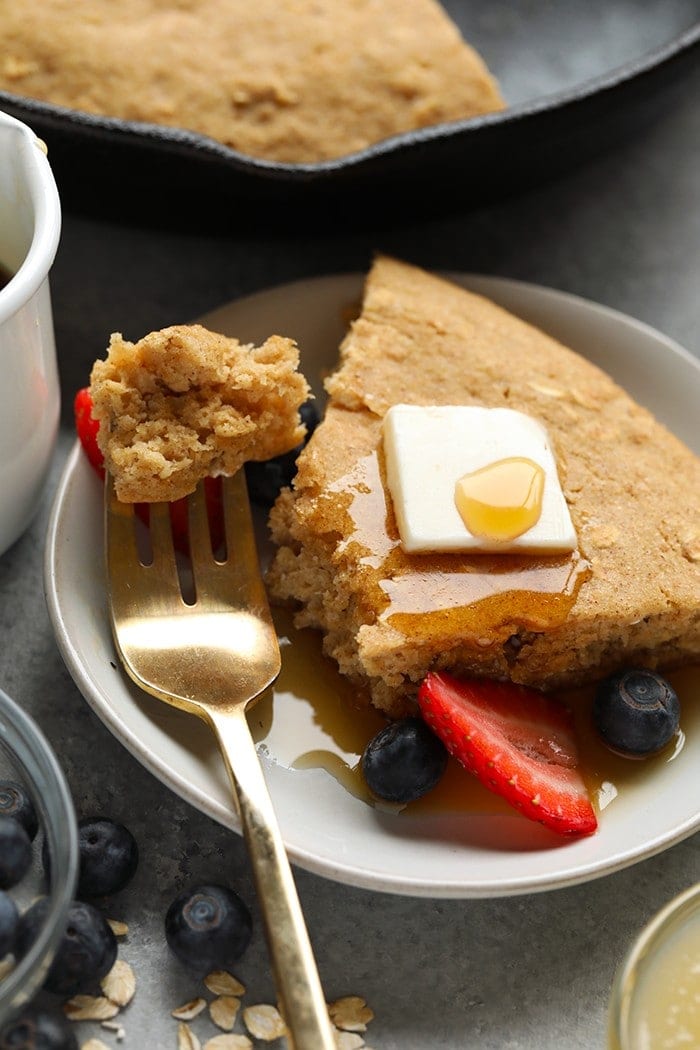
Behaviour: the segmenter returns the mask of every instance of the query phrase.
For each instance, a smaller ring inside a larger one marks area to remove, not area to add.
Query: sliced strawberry
[[[577,748],[571,713],[563,704],[536,691],[510,683],[484,680],[459,680],[443,672],[428,674],[419,689],[418,702],[423,716],[451,753],[490,790],[498,794],[529,818],[538,821],[560,835],[590,835],[597,829],[597,820],[578,767]]]
[[[97,442],[97,435],[99,428],[99,422],[92,417],[92,401],[89,388],[85,387],[78,391],[74,399],[74,415],[77,434],[90,463],[100,475],[104,479],[103,457]]]

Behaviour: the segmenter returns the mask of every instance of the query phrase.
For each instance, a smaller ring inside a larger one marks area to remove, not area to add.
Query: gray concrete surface
[[[139,840],[143,860],[134,883],[113,901],[110,911],[131,926],[122,954],[137,971],[137,995],[123,1016],[127,1048],[175,1048],[176,1026],[168,1010],[198,992],[198,985],[167,952],[162,917],[172,896],[187,882],[225,875],[252,904],[254,895],[242,841],[183,803],[140,767],[93,715],[62,664],[44,606],[42,559],[47,516],[60,469],[72,439],[70,401],[115,328],[132,338],[161,325],[188,320],[234,297],[290,279],[365,268],[373,251],[380,248],[428,267],[506,275],[567,290],[621,309],[657,327],[699,354],[700,146],[700,76],[694,77],[677,106],[643,135],[553,184],[480,209],[390,229],[288,239],[266,232],[244,238],[120,227],[119,222],[67,215],[52,280],[64,400],[64,421],[53,474],[41,512],[28,533],[0,561],[0,685],[36,717],[59,755],[80,813],[103,812],[128,823]],[[613,972],[633,934],[665,900],[700,877],[700,839],[696,836],[635,867],[579,887],[521,898],[471,901],[417,900],[358,891],[297,870],[297,879],[328,996],[362,993],[377,1013],[367,1037],[374,1050],[593,1050],[604,1047],[606,1006]],[[273,991],[259,922],[252,945],[237,970],[252,1000],[271,1000]],[[84,1023],[80,1039],[93,1035],[116,1047],[115,1034]],[[202,1017],[196,1027],[203,1040],[216,1030]]]

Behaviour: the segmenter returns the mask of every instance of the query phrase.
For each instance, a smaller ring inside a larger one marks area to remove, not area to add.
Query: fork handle
[[[245,714],[241,706],[208,711],[212,725],[218,739],[238,805],[239,814],[252,865],[276,985],[293,1050],[335,1050],[336,1043],[299,900],[276,817]]]

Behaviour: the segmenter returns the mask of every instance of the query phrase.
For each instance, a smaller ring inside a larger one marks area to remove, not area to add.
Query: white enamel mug
[[[49,468],[58,427],[60,398],[48,275],[57,250],[61,221],[59,197],[43,143],[22,123],[0,111],[0,269],[11,278],[0,290],[0,555],[22,534],[36,511]]]

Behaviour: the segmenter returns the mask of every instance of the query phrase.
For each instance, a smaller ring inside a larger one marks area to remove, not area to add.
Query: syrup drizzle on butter
[[[546,631],[563,623],[572,607],[582,583],[590,576],[590,566],[578,552],[552,556],[535,556],[524,554],[406,554],[402,549],[390,499],[385,496],[383,466],[377,451],[359,459],[351,472],[337,481],[315,501],[318,531],[335,532],[344,538],[339,545],[338,555],[350,550],[362,576],[361,585],[380,621],[409,637],[432,640],[436,646],[460,636],[469,644],[500,646],[518,629]]]
[[[541,516],[545,477],[545,472],[539,464],[528,458],[519,456],[501,459],[488,464],[459,478],[455,486],[455,504],[467,528],[472,535],[499,542],[508,542],[523,534],[535,525]]]

